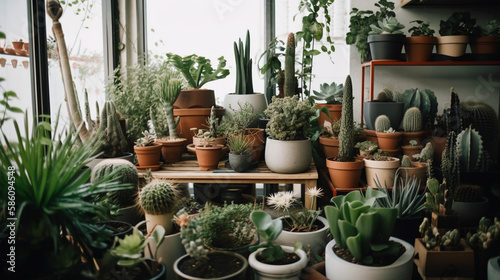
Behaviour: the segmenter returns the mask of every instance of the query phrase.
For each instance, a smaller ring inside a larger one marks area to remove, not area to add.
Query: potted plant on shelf
[[[245,137],[241,133],[236,135],[230,135],[227,140],[227,144],[229,151],[229,163],[232,169],[237,172],[243,172],[247,170],[250,166],[252,162],[252,155],[253,143],[251,139]]]
[[[473,30],[476,23],[476,19],[471,18],[470,12],[455,12],[446,20],[440,20],[440,26],[439,33],[441,36],[437,37],[437,54],[447,56],[453,59],[464,55],[469,38]]]
[[[408,144],[406,145],[402,145],[401,147],[404,155],[408,156],[411,159],[409,160],[414,160],[413,156],[419,154],[424,147],[421,144],[420,146],[416,140],[410,140]]]
[[[406,110],[403,119],[403,128],[402,141],[402,145],[408,145],[411,140],[415,140],[418,144],[422,143],[427,133],[423,133],[422,115],[420,109],[416,107],[411,107]]]
[[[378,21],[388,17],[395,17],[394,8],[394,3],[386,0],[380,0],[374,5],[380,9],[375,12],[371,10],[360,10],[357,8],[353,8],[350,13],[350,20],[349,31],[346,35],[346,43],[349,45],[355,44],[363,62],[371,60],[370,49],[367,40],[368,35],[371,30],[370,26]]]
[[[194,151],[194,147],[202,144],[202,140],[205,138],[203,136],[207,131],[210,135],[210,140],[209,138],[211,144],[216,144],[225,145],[227,137],[222,134],[219,124],[220,122],[216,115],[215,107],[212,107],[210,116],[207,118],[205,126],[206,129],[190,128],[195,134],[193,137],[192,144],[188,145],[188,150]]]
[[[283,226],[282,220],[278,219],[273,220],[268,213],[261,210],[255,210],[251,213],[250,218],[257,228],[259,236],[265,241],[260,244],[249,248],[251,252],[248,260],[249,264],[254,270],[256,279],[283,279],[298,280],[302,269],[306,267],[307,263],[307,254],[300,248],[303,244],[298,244],[294,247],[286,246],[282,246],[275,243],[276,238],[281,234]]]
[[[472,36],[470,44],[471,48],[471,52],[474,54],[495,54],[497,51],[498,40],[500,33],[500,23],[496,20],[492,20],[488,22],[477,26],[475,30],[476,32]]]
[[[397,217],[392,235],[393,236],[401,239],[411,244],[419,237],[419,226],[424,215],[425,190],[421,192],[421,180],[416,177],[400,173],[401,169],[400,169],[394,174],[395,179],[391,189],[388,189],[392,186],[387,186],[381,185],[378,179],[375,179],[375,184],[378,190],[379,190],[385,194],[385,196],[377,199],[376,205],[380,207],[397,209]]]
[[[365,171],[366,175],[366,180],[367,186],[375,187],[375,179],[377,179],[385,186],[392,186],[394,181],[394,177],[395,171],[399,168],[400,164],[399,158],[388,156],[388,153],[380,149],[372,156],[364,158]]]
[[[238,43],[234,41],[234,52],[236,64],[236,83],[235,92],[232,94],[228,94],[225,96],[223,104],[227,112],[232,110],[230,108],[237,108],[237,106],[240,102],[243,104],[247,102],[251,105],[255,114],[256,115],[251,123],[251,127],[257,127],[258,115],[262,114],[267,106],[267,103],[265,95],[261,93],[255,93],[253,89],[252,68],[252,59],[250,56],[250,32],[247,30],[245,42],[245,46],[240,38]]]
[[[200,145],[195,146],[195,151],[200,170],[205,171],[217,169],[222,155],[222,150],[224,146],[219,144],[211,144],[211,136],[209,131],[205,131],[203,135],[202,140]]]
[[[401,165],[399,169],[400,175],[404,183],[411,178],[415,178],[419,180],[419,186],[425,186],[427,179],[427,171],[430,166],[426,163],[416,162],[411,159],[408,155],[403,155],[401,161]]]
[[[312,156],[312,151],[311,142],[307,135],[309,124],[309,118],[314,115],[316,111],[314,105],[307,100],[299,101],[298,96],[296,95],[291,97],[278,98],[274,97],[272,102],[264,112],[269,119],[267,126],[266,131],[269,136],[266,142],[265,155],[266,165],[271,171],[279,173],[299,173],[308,170],[310,167]]]
[[[422,123],[421,127],[424,132],[424,140],[428,134],[429,135],[435,121],[435,117],[437,113],[438,105],[437,99],[433,91],[428,89],[419,90],[417,87],[413,89],[409,89],[404,91],[401,96],[401,99],[404,104],[404,113],[410,108],[415,107],[419,108],[421,113]]]
[[[325,107],[329,110],[330,117],[327,116],[326,113],[321,112],[320,116],[318,120],[320,126],[324,125],[325,119],[332,123],[340,120],[342,107],[342,103],[343,85],[333,82],[330,84],[326,83],[320,84],[320,92],[313,90],[313,95],[310,96],[317,101],[325,101],[326,103],[316,104],[316,108],[320,109]]]
[[[421,20],[415,20],[409,22],[416,24],[407,31],[410,33],[410,37],[406,37],[405,44],[406,60],[410,62],[422,62],[429,61],[431,57],[435,44],[436,46],[437,40],[434,36],[435,30],[431,29],[429,24]]]
[[[175,210],[179,200],[178,197],[178,191],[175,185],[170,183],[157,180],[153,180],[141,189],[138,199],[138,203],[144,211],[146,220],[147,232],[151,233],[156,225],[161,225],[165,230],[166,235],[172,232],[173,225],[172,221]]]
[[[141,169],[151,168],[157,170],[161,167],[160,160],[160,156],[162,147],[160,143],[156,143],[156,134],[149,131],[143,131],[143,137],[138,139],[135,143],[134,150],[137,156],[138,162],[138,168]]]
[[[403,24],[399,23],[395,17],[387,17],[380,20],[375,24],[370,25],[371,30],[368,36],[367,41],[370,47],[371,54],[373,60],[401,60],[401,51],[406,37],[401,30],[405,27]]]
[[[187,139],[179,137],[176,127],[176,123],[174,117],[174,104],[181,92],[182,81],[178,79],[173,75],[166,73],[159,87],[156,92],[157,97],[160,101],[166,115],[166,123],[168,127],[169,136],[157,139],[157,143],[161,144],[162,154],[166,164],[180,161],[182,157],[182,153],[187,143]]]
[[[270,195],[267,200],[268,205],[276,209],[279,215],[282,212],[283,230],[280,235],[276,238],[275,242],[280,245],[287,246],[294,246],[298,241],[303,245],[302,249],[307,252],[310,257],[311,262],[314,263],[321,258],[325,246],[328,241],[327,236],[329,226],[327,220],[320,216],[322,210],[315,210],[317,198],[324,196],[321,188],[314,187],[305,191],[307,199],[311,200],[310,208],[308,209],[298,200],[294,196],[293,192],[289,191],[285,192],[278,192]]]
[[[375,136],[375,121],[377,117],[381,115],[385,115],[389,117],[391,124],[395,129],[399,129],[403,116],[405,112],[405,104],[402,102],[401,95],[399,92],[388,90],[390,89],[385,89],[377,95],[376,100],[370,101],[364,101],[364,109],[363,114],[365,122],[367,129],[365,132],[368,136]]]
[[[323,151],[326,158],[335,157],[338,155],[339,144],[338,135],[340,131],[340,119],[331,123],[328,121],[324,122],[321,129],[320,136],[318,139],[319,144]]]
[[[208,250],[200,237],[203,233],[200,225],[200,221],[196,218],[189,221],[187,213],[179,217],[181,220],[181,235],[182,243],[186,250],[187,254],[177,259],[174,264],[174,270],[178,278],[183,279],[245,279],[248,263],[245,257],[237,253],[228,251]]]
[[[380,149],[381,149],[387,152],[392,156],[395,156],[399,154],[400,141],[402,136],[402,132],[398,132],[392,128],[391,123],[389,119],[386,115],[381,115],[377,117],[375,123],[375,127],[377,139]]]
[[[412,270],[414,249],[409,243],[391,236],[397,216],[397,208],[380,208],[374,207],[376,199],[386,195],[369,187],[365,196],[359,191],[352,191],[347,194],[333,197],[332,201],[335,206],[327,205],[324,210],[330,226],[330,230],[334,239],[328,243],[325,249],[325,257],[326,277],[333,280],[338,279],[412,279]]]
[[[369,157],[379,149],[379,148],[378,144],[379,143],[367,140],[365,141],[356,143],[355,148],[359,149],[359,156],[364,158]]]
[[[344,86],[342,114],[340,122],[339,143],[339,153],[337,157],[333,158],[326,158],[326,164],[333,184],[335,188],[354,188],[358,186],[362,170],[364,166],[364,161],[354,158],[354,133],[353,110],[352,82],[350,76],[347,76]]]

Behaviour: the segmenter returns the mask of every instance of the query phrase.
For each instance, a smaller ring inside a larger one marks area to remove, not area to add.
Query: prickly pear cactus
[[[422,131],[422,115],[419,108],[415,107],[412,107],[407,110],[406,111],[403,118],[403,128],[405,132],[418,132]]]
[[[139,197],[139,201],[141,206],[145,213],[155,215],[159,215],[173,212],[178,202],[176,188],[168,182],[157,181],[153,181],[146,185],[141,191]]]
[[[385,115],[380,115],[376,118],[375,123],[375,130],[378,132],[383,132],[388,130],[391,126],[390,119]]]
[[[97,140],[96,144],[100,146],[98,152],[102,152],[101,157],[108,158],[118,157],[122,156],[126,153],[128,148],[127,141],[122,131],[121,127],[119,123],[119,117],[114,104],[112,101],[107,101],[104,105],[99,122],[99,128],[96,133]]]

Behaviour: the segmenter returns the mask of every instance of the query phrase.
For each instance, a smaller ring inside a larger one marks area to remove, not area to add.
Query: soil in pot
[[[208,255],[208,261],[200,261],[190,257],[187,257],[181,260],[178,265],[179,270],[188,275],[196,277],[208,279],[221,277],[233,274],[240,270],[244,264],[241,259],[235,256],[227,254],[214,252]]]
[[[300,257],[295,253],[291,253],[285,252],[285,257],[279,260],[277,260],[273,262],[269,262],[260,256],[260,254],[258,254],[256,255],[256,259],[260,262],[267,264],[274,265],[285,265],[289,264],[294,263],[300,260]]]
[[[374,255],[373,258],[373,263],[369,266],[385,266],[390,265],[396,261],[400,256],[404,254],[406,250],[405,248],[401,243],[395,242],[399,249],[399,251],[398,255],[394,256],[380,256]],[[355,259],[350,252],[346,249],[339,248],[336,244],[333,248],[334,253],[339,257],[350,263],[358,264],[362,265],[361,261]]]

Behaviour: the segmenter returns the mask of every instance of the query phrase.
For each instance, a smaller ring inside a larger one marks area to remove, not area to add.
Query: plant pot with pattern
[[[323,101],[326,103],[316,103],[316,108],[320,109],[326,107],[329,112],[330,116],[329,118],[325,112],[321,112],[318,120],[319,126],[323,126],[324,122],[327,120],[332,123],[339,121],[341,117],[342,105],[343,85],[341,84],[338,85],[334,82],[330,83],[332,84],[324,83],[320,85],[320,92],[313,90],[312,98],[317,101]]]
[[[401,60],[401,54],[402,48],[405,42],[405,36],[401,30],[405,27],[394,17],[386,17],[374,24],[370,25],[371,30],[369,33],[367,40],[373,60]]]
[[[213,90],[202,89],[202,86],[209,82],[224,78],[229,74],[229,70],[224,68],[226,65],[226,61],[223,56],[219,57],[217,68],[213,68],[210,60],[204,57],[194,54],[183,57],[172,53],[167,53],[167,63],[171,65],[184,75],[183,76],[189,85],[191,89],[184,89],[182,92],[172,105],[176,109],[203,108],[210,108],[215,105],[215,98]],[[199,126],[190,126],[194,128]]]
[[[140,168],[154,168],[159,165],[160,160],[161,144],[155,143],[156,135],[151,133],[148,130],[143,132],[144,137],[138,139],[135,146],[134,145],[134,150],[137,156],[138,164]]]
[[[338,137],[339,141],[339,153],[337,157],[333,158],[326,158],[326,164],[333,184],[335,188],[353,188],[358,187],[359,181],[364,164],[362,160],[354,158],[354,148],[355,144],[354,135],[353,107],[352,84],[350,76],[348,75],[344,84],[343,101],[342,116],[340,122],[340,129]]]
[[[278,98],[274,97],[272,102],[264,112],[269,119],[267,126],[266,131],[269,136],[266,142],[265,159],[267,167],[273,172],[280,173],[300,173],[309,170],[312,158],[312,151],[311,142],[308,136],[309,119],[317,113],[314,105],[307,100],[300,101],[297,95],[290,97]]]
[[[475,27],[476,19],[471,18],[470,12],[454,12],[446,21],[442,20],[440,22],[440,28],[439,32],[441,36],[437,37],[437,54],[454,58],[455,57],[459,57],[464,55],[466,50],[467,44],[469,41],[469,37],[472,33]]]
[[[405,44],[406,60],[410,62],[422,62],[429,61],[431,57],[434,47],[437,43],[437,39],[433,36],[435,32],[434,30],[430,28],[429,24],[421,20],[416,20],[409,22],[417,25],[412,27],[407,31],[410,33],[410,37],[406,37]]]
[[[153,180],[141,189],[139,196],[138,203],[144,211],[145,215],[147,230],[148,234],[151,233],[156,225],[161,225],[165,230],[165,234],[170,234],[172,231],[173,225],[172,221],[174,212],[179,201],[177,186],[169,182],[157,180]]]

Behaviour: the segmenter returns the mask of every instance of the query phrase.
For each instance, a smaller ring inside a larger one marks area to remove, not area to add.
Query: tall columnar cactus
[[[252,60],[250,57],[250,34],[248,30],[247,30],[245,43],[245,47],[240,37],[239,43],[234,42],[234,51],[236,63],[236,83],[235,94],[250,94],[254,93],[253,89],[252,72]]]
[[[475,130],[469,127],[461,132],[457,137],[457,151],[459,160],[460,170],[464,172],[478,171],[482,171],[483,163],[483,143],[481,135]]]
[[[482,199],[482,194],[483,194],[481,186],[477,185],[471,185],[467,184],[469,185],[460,185],[457,189],[455,193],[454,199],[455,201],[466,202],[480,202]]]
[[[216,115],[215,108],[213,105],[211,108],[211,112],[210,116],[207,120],[207,121],[209,128],[210,137],[213,138],[217,138],[218,122],[219,124],[218,119]]]
[[[422,131],[422,117],[420,109],[416,107],[412,107],[407,110],[406,111],[403,118],[403,128],[405,132],[418,132]]]
[[[337,161],[346,162],[352,161],[354,157],[354,132],[353,109],[353,100],[352,83],[350,75],[348,75],[344,84],[343,100],[342,113],[340,123],[340,130],[338,138],[339,140],[339,153],[337,157]]]
[[[493,162],[497,162],[498,152],[498,146],[500,125],[496,114],[491,106],[482,102],[461,102],[462,116],[462,122],[464,127],[469,127],[469,124],[474,129],[482,136],[484,149],[487,151]]]
[[[430,127],[434,124],[434,120],[437,112],[438,106],[437,99],[433,91],[428,89],[420,90],[416,88],[406,90],[402,95],[402,100],[405,104],[404,109],[405,111],[412,107],[417,107],[420,109],[422,116],[422,122],[424,129]]]
[[[401,160],[401,167],[412,167],[411,162],[411,160],[409,156],[405,155],[404,154]]]
[[[376,118],[375,123],[375,130],[378,132],[382,132],[386,131],[391,127],[391,123],[389,118],[385,115],[380,115]]]
[[[111,101],[107,101],[104,105],[99,122],[99,127],[96,133],[97,141],[97,145],[99,145],[99,152],[102,152],[102,157],[107,158],[117,157],[122,156],[127,152],[128,148],[127,141],[122,131],[119,121],[119,116],[116,110],[114,103]]]
[[[443,181],[445,181],[448,190],[447,197],[451,198],[449,199],[445,205],[446,213],[450,213],[451,211],[452,198],[453,198],[456,189],[460,184],[460,170],[457,152],[456,141],[456,136],[454,131],[451,131],[448,135],[445,148],[442,155],[442,159],[441,166],[443,177]]]
[[[139,179],[136,167],[129,161],[122,159],[105,159],[97,164],[92,170],[91,175],[91,183],[95,183],[106,178],[107,180],[119,182],[121,184],[131,185],[132,188],[107,194],[112,200],[116,201],[121,208],[129,207],[133,205],[138,191],[138,187]]]
[[[284,95],[285,97],[290,96],[296,95],[296,86],[297,88],[295,77],[295,38],[294,33],[289,33],[286,45],[285,58],[285,72]]]
[[[450,108],[446,109],[444,113],[445,122],[446,126],[446,129],[448,133],[452,131],[457,135],[462,131],[461,114],[461,108],[460,101],[458,95],[453,90],[453,88],[451,88],[451,101]]]
[[[174,118],[173,109],[173,105],[180,93],[182,85],[182,81],[176,78],[172,78],[168,73],[162,81],[160,89],[157,91],[157,95],[164,107],[165,112],[166,116],[166,121],[168,126],[170,138],[174,139],[178,138],[178,134],[176,128],[176,123]]]
[[[175,187],[170,184],[170,183],[158,181],[153,181],[148,184],[144,186],[140,193],[139,198],[139,202],[141,206],[145,213],[153,215],[159,215],[163,214],[172,213],[176,208],[178,201]]]

